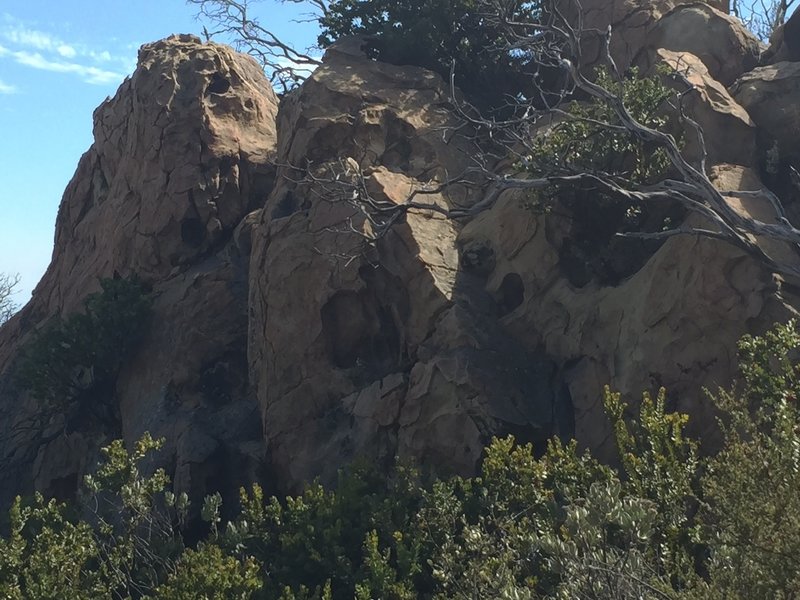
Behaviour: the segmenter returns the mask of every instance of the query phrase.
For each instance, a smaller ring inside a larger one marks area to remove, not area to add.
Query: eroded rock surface
[[[747,110],[759,129],[760,139],[765,151],[773,150],[780,161],[792,160],[796,163],[800,158],[800,140],[796,134],[800,127],[800,62],[780,62],[774,64],[757,68],[749,72],[736,81],[730,90],[735,99]]]
[[[691,91],[682,98],[683,108],[703,130],[703,148],[695,131],[680,122],[672,124],[673,132],[679,135],[685,154],[695,165],[705,156],[711,165],[725,163],[752,165],[756,159],[756,127],[746,110],[736,102],[723,85],[711,76],[703,61],[689,52],[676,52],[660,48],[640,55],[638,59],[644,74],[655,75],[659,66],[667,68],[670,75],[662,76],[664,83],[680,92]]]
[[[704,2],[695,2],[678,6],[659,20],[648,37],[647,44],[653,48],[661,48],[678,52],[688,52],[698,57],[704,64],[711,76],[724,86],[730,85],[741,75],[757,66],[762,49],[761,43],[738,19],[718,10]]]
[[[511,430],[540,443],[560,428],[569,429],[566,404],[554,364],[518,344],[496,323],[496,304],[462,272],[456,245],[458,224],[431,213],[411,213],[370,251],[348,229],[366,227],[346,199],[354,190],[341,182],[361,182],[376,201],[400,204],[410,193],[462,172],[473,149],[446,127],[454,123],[447,110],[448,88],[438,76],[424,70],[374,63],[347,45],[344,52],[337,47],[327,53],[322,67],[284,103],[280,114],[278,163],[298,168],[282,170],[255,232],[251,272],[251,371],[261,404],[267,449],[280,480],[292,488],[318,475],[330,482],[338,466],[359,455],[378,461],[400,456],[417,458],[428,466],[463,473],[472,472],[489,435]],[[477,200],[467,189],[457,185],[444,194],[426,194],[425,201],[441,205]],[[296,184],[298,177],[330,179],[336,174],[337,182]],[[513,306],[516,291],[511,289],[508,301]]]
[[[252,59],[217,44],[203,44],[193,36],[177,36],[141,47],[136,72],[94,113],[94,143],[81,160],[59,208],[53,260],[29,304],[0,333],[0,489],[13,493],[35,488],[65,494],[75,485],[103,439],[120,434],[131,441],[146,431],[169,439],[165,457],[176,468],[177,486],[197,492],[227,483],[210,479],[225,471],[234,479],[255,466],[251,442],[261,447],[256,405],[247,392],[246,335],[249,246],[241,224],[250,212],[261,207],[273,183],[277,100],[260,67]],[[154,313],[144,341],[121,373],[114,402],[122,415],[117,432],[69,430],[58,414],[46,416],[43,429],[30,429],[28,419],[37,412],[37,402],[13,387],[12,358],[36,326],[55,314],[67,314],[80,308],[85,295],[98,289],[98,277],[137,275],[154,290]]]
[[[468,206],[485,199],[481,187],[462,183],[438,190],[437,185],[465,171],[476,151],[468,129],[454,127],[449,86],[432,72],[371,62],[362,54],[360,39],[344,39],[329,49],[319,70],[279,104],[257,63],[227,48],[180,35],[142,48],[138,69],[95,114],[95,142],[82,159],[60,207],[53,261],[29,305],[0,331],[0,491],[69,494],[103,442],[120,433],[130,442],[147,430],[168,440],[165,459],[178,488],[196,496],[213,489],[228,490],[268,469],[277,487],[294,491],[316,476],[331,483],[338,469],[358,456],[386,464],[396,457],[411,458],[440,473],[473,473],[489,436],[508,433],[541,446],[551,435],[571,436],[609,458],[608,430],[602,412],[602,387],[609,383],[633,400],[644,390],[668,387],[671,406],[692,414],[694,432],[708,436],[714,421],[700,388],[729,384],[735,368],[735,342],[744,332],[758,332],[797,313],[793,286],[730,246],[708,239],[675,236],[664,243],[620,241],[609,202],[588,191],[560,192],[558,211],[541,215],[526,197],[509,193],[471,220],[447,220],[435,211],[412,210],[373,244],[364,242],[381,225],[366,218],[354,198],[385,208],[416,198],[437,207]],[[588,63],[601,61],[599,38],[612,28],[612,53],[619,67],[666,64],[681,73],[669,82],[683,92],[684,109],[705,129],[709,175],[720,190],[755,192],[727,198],[740,214],[774,223],[775,216],[760,179],[773,141],[782,167],[797,154],[796,63],[782,62],[750,71],[757,48],[736,22],[704,3],[584,0]],[[143,342],[120,374],[113,400],[121,419],[115,431],[68,427],[57,413],[33,422],[38,403],[17,389],[11,375],[14,353],[49,316],[75,311],[100,278],[135,273],[154,289],[154,316]],[[694,163],[701,157],[688,131],[685,149]],[[648,216],[663,225],[680,212]]]

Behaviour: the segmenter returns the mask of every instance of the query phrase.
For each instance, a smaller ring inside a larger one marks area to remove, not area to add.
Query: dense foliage
[[[100,598],[261,598],[279,600],[457,598],[572,598],[619,599],[796,598],[800,590],[800,409],[797,398],[799,333],[792,322],[761,337],[745,337],[740,344],[742,384],[716,396],[724,442],[719,454],[702,461],[695,442],[685,436],[686,416],[667,412],[665,394],[645,396],[634,420],[619,395],[606,390],[605,405],[620,455],[617,471],[577,451],[576,444],[552,440],[542,457],[510,438],[494,440],[487,450],[479,476],[424,482],[412,468],[397,468],[388,477],[362,465],[342,474],[335,492],[313,483],[301,496],[266,499],[260,486],[242,494],[239,516],[222,526],[219,495],[206,497],[201,511],[209,532],[195,547],[186,547],[180,534],[190,501],[170,492],[165,471],[146,468],[148,454],[160,446],[147,435],[129,453],[120,442],[111,443],[97,472],[86,479],[78,510],[37,496],[28,502],[17,500],[10,512],[10,532],[0,539],[0,597],[13,599]]]
[[[510,53],[504,50],[505,45],[499,25],[490,19],[483,0],[333,0],[320,20],[322,31],[318,41],[323,48],[344,36],[357,34],[371,37],[374,56],[384,62],[425,67],[438,73],[448,81],[453,67],[457,86],[474,101],[485,108],[497,106],[505,96],[512,97],[526,88],[534,74],[531,59],[524,53]],[[535,22],[541,18],[540,2],[515,2],[506,3],[506,19],[523,22]]]
[[[90,295],[85,299],[83,312],[53,318],[23,347],[16,371],[16,379],[21,387],[28,390],[45,404],[63,409],[75,405],[79,408],[86,408],[98,415],[96,408],[110,396],[118,374],[129,353],[138,343],[146,331],[145,324],[150,316],[151,302],[142,283],[135,279],[101,279],[101,291]]]
[[[628,180],[634,183],[651,183],[663,176],[670,166],[670,161],[663,149],[650,147],[623,126],[610,104],[594,100],[590,102],[573,101],[565,106],[564,117],[543,130],[533,141],[532,153],[524,157],[522,166],[533,175],[544,173],[566,174],[577,173],[603,173]],[[640,77],[636,68],[620,80],[612,77],[606,69],[599,69],[596,74],[596,83],[618,96],[636,121],[652,129],[664,130],[668,121],[668,113],[664,109],[668,99],[676,93],[663,84],[661,77],[666,74],[662,72],[650,77]]]

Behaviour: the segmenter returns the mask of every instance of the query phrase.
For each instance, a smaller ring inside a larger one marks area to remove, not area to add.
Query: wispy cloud
[[[11,53],[15,61],[19,64],[36,69],[61,73],[69,73],[77,75],[84,81],[91,84],[106,84],[121,80],[123,75],[116,72],[102,69],[94,66],[79,64],[80,63],[49,59],[38,53],[34,53],[23,51],[17,51]]]
[[[0,79],[0,95],[4,95],[13,94],[18,91],[16,86],[11,85],[4,82]]]
[[[11,59],[20,65],[40,70],[74,75],[84,82],[90,84],[106,85],[123,79],[131,64],[131,56],[114,55],[110,50],[90,48],[83,44],[68,42],[53,34],[31,27],[5,13],[2,18],[4,22],[0,27],[0,39],[6,45],[0,45],[0,58]]]

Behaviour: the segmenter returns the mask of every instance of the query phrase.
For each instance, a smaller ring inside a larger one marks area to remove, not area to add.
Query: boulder
[[[678,6],[686,3],[679,0],[581,0],[580,4],[570,1],[560,8],[570,22],[577,27],[579,20],[578,7],[580,12],[582,51],[582,65],[589,70],[594,66],[607,64],[605,53],[605,36],[611,27],[610,52],[619,70],[626,70],[637,54],[645,47],[651,45],[651,36],[660,19]],[[707,2],[720,16],[729,12],[729,0],[715,0]]]
[[[522,439],[542,443],[555,432],[569,433],[567,401],[553,365],[533,349],[520,347],[495,321],[491,300],[482,293],[474,297],[468,280],[462,277],[456,243],[458,224],[432,212],[411,212],[387,234],[371,245],[363,240],[371,226],[348,200],[358,189],[386,207],[404,202],[413,191],[427,189],[465,169],[474,150],[467,137],[453,136],[448,87],[440,77],[423,69],[380,64],[366,58],[352,39],[328,49],[321,67],[297,90],[285,99],[279,117],[279,176],[254,233],[251,267],[250,372],[257,391],[271,467],[286,488],[294,491],[310,479],[335,480],[337,469],[359,456],[382,464],[397,456],[416,459],[441,473],[473,473],[490,435],[513,431]],[[424,200],[439,206],[474,202],[478,197],[468,187],[454,186],[445,193],[427,193]]]
[[[510,279],[518,280],[521,292],[515,309],[499,318],[504,329],[512,331],[524,348],[540,348],[561,366],[574,410],[575,435],[579,442],[609,460],[615,457],[610,428],[603,414],[602,396],[604,386],[610,384],[634,403],[643,391],[655,392],[663,385],[668,391],[669,407],[691,415],[690,429],[712,447],[715,433],[713,410],[701,389],[729,385],[736,372],[736,340],[746,332],[761,331],[796,314],[797,296],[767,269],[737,249],[722,242],[696,237],[674,237],[660,245],[650,246],[634,241],[620,247],[619,252],[637,254],[641,262],[615,281],[605,280],[597,274],[578,283],[570,274],[565,252],[583,230],[579,226],[582,221],[596,229],[603,218],[602,203],[588,195],[570,212],[568,205],[541,216],[528,208],[524,199],[508,192],[497,204],[464,227],[458,239],[462,247],[479,248],[492,257],[484,287],[492,297],[502,297]],[[718,186],[730,189],[758,189],[760,184],[752,171],[739,166],[721,165],[712,170]],[[753,210],[752,216],[764,216],[763,199],[740,204],[741,211]],[[610,241],[598,238],[596,252],[604,251]]]
[[[728,163],[743,165],[754,165],[756,151],[756,128],[748,113],[733,98],[724,86],[711,76],[704,63],[696,56],[687,52],[676,52],[664,49],[657,49],[639,55],[638,60],[644,74],[655,74],[659,65],[666,65],[674,75],[663,76],[664,83],[680,92],[693,88],[692,92],[684,96],[682,101],[685,112],[696,121],[703,131],[705,147],[709,164]],[[699,139],[694,129],[683,122],[677,121],[672,126],[676,132],[680,132],[685,154],[694,164],[698,164],[702,154]]]
[[[763,53],[760,58],[760,65],[768,65],[786,61],[795,62],[800,61],[800,12],[795,11],[786,22],[777,28],[770,37],[770,45]]]
[[[583,67],[590,68],[599,65],[607,65],[604,39],[610,27],[612,36],[609,50],[619,70],[626,69],[640,50],[647,45],[648,37],[659,19],[679,4],[679,0],[658,0],[654,2],[646,0],[583,0],[580,4],[583,28],[581,34]],[[567,18],[574,24],[578,23],[575,4],[570,2],[567,9]]]
[[[774,154],[770,160],[797,164],[800,159],[800,141],[796,133],[800,128],[800,62],[781,62],[754,69],[737,80],[730,89],[732,95],[740,105],[744,107],[757,125],[762,151]]]
[[[66,496],[96,459],[98,445],[120,435],[130,442],[146,431],[168,439],[163,459],[182,473],[176,485],[196,493],[245,481],[257,462],[248,443],[261,437],[256,404],[248,393],[246,351],[249,245],[247,215],[262,205],[274,180],[277,98],[256,61],[219,44],[205,43],[192,36],[175,36],[140,48],[137,69],[94,114],[94,143],[82,158],[62,200],[57,221],[53,259],[30,302],[0,333],[0,489],[9,494],[37,489]],[[71,429],[58,414],[42,414],[37,401],[15,387],[12,361],[34,330],[53,316],[79,310],[86,295],[99,289],[98,278],[136,274],[154,291],[153,317],[140,347],[128,360],[119,377],[113,402],[122,417],[114,431]]]
[[[725,86],[732,84],[739,76],[757,66],[762,49],[761,42],[737,19],[716,9],[703,1],[680,5],[663,16],[655,25],[647,40],[648,45],[652,48],[662,48],[678,52],[688,52],[696,56],[704,63],[711,77]]]

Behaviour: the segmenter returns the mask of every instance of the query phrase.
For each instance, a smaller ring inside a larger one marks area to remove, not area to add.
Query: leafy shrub
[[[594,100],[590,102],[571,101],[566,107],[566,116],[536,137],[532,153],[524,159],[522,166],[534,175],[580,172],[585,173],[605,173],[626,179],[634,183],[651,183],[664,175],[671,163],[663,148],[651,148],[622,127],[612,107],[605,102]],[[620,98],[634,119],[643,125],[658,130],[663,130],[667,123],[664,107],[665,101],[675,93],[664,85],[659,76],[641,77],[635,68],[621,80],[612,77],[607,69],[601,68],[596,71],[596,83]]]
[[[37,398],[50,405],[64,407],[76,400],[84,400],[91,403],[103,401],[110,397],[119,371],[128,355],[146,332],[145,324],[151,313],[151,302],[141,282],[135,279],[101,279],[101,292],[91,294],[85,299],[83,312],[72,314],[64,318],[56,317],[46,324],[22,350],[16,374],[17,382]]]
[[[738,345],[743,382],[738,389],[720,390],[713,398],[722,414],[721,425],[724,441],[722,450],[708,460],[703,485],[705,496],[705,520],[712,558],[710,588],[722,597],[745,598],[794,598],[800,595],[800,447],[800,389],[797,354],[800,349],[800,335],[796,322],[778,326],[760,337],[745,336]]]
[[[500,52],[496,49],[503,44],[499,29],[488,21],[480,9],[480,0],[333,0],[320,21],[323,31],[319,38],[320,45],[324,48],[340,37],[357,34],[371,36],[373,55],[382,61],[402,65],[409,64],[431,69],[449,81],[451,67],[455,62],[455,80],[460,89],[474,101],[485,108],[499,105],[505,96],[516,96],[533,77],[528,68],[529,59],[525,56]],[[509,18],[532,23],[540,18],[541,7],[538,2],[514,2],[509,5]]]
[[[742,386],[714,395],[722,416],[723,448],[717,455],[701,461],[694,441],[685,437],[686,416],[667,412],[664,392],[644,398],[633,420],[618,395],[606,390],[605,403],[620,456],[620,470],[604,466],[572,444],[553,440],[542,457],[510,438],[491,441],[478,476],[425,482],[411,469],[397,469],[388,477],[362,465],[342,474],[335,492],[314,484],[299,496],[266,499],[260,486],[242,494],[240,514],[221,527],[219,495],[206,497],[202,513],[211,528],[195,549],[185,547],[179,528],[189,500],[170,493],[164,470],[148,471],[141,463],[161,444],[146,435],[130,452],[119,442],[111,443],[96,474],[86,479],[82,521],[67,506],[36,496],[30,504],[17,500],[10,511],[11,530],[0,538],[0,597],[15,599],[96,598],[262,598],[272,600],[463,598],[653,599],[796,598],[800,589],[800,417],[796,373],[800,334],[792,322],[760,337],[745,337],[740,344]]]
[[[683,217],[685,210],[676,203],[647,203],[631,202],[603,191],[603,185],[577,183],[569,186],[555,186],[535,193],[528,201],[530,208],[538,212],[549,212],[565,207],[571,215],[571,230],[560,250],[560,264],[572,284],[581,287],[594,280],[601,285],[616,285],[640,269],[662,242],[619,236],[631,232],[657,232],[671,226]],[[662,179],[668,172],[670,162],[665,151],[644,143],[622,127],[612,107],[606,101],[564,102],[563,114],[534,133],[526,153],[520,155],[516,168],[529,177],[568,176],[578,173],[600,174],[602,179],[635,184],[648,184]],[[597,73],[597,82],[619,97],[637,121],[651,128],[663,130],[668,116],[664,102],[675,93],[664,85],[659,76],[641,78],[635,70],[620,81],[601,68]]]

